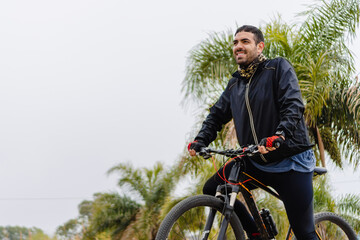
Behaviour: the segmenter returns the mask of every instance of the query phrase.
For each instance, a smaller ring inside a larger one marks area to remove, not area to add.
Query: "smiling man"
[[[309,240],[318,239],[315,232],[313,214],[313,201],[312,178],[315,162],[303,116],[304,108],[296,74],[290,63],[283,58],[267,59],[262,53],[264,46],[264,38],[262,32],[254,26],[245,25],[237,29],[233,43],[233,55],[240,68],[233,75],[223,93],[211,109],[198,134],[193,142],[189,144],[189,152],[192,157],[203,148],[209,145],[217,136],[217,132],[221,130],[224,124],[233,119],[239,144],[242,146],[256,143],[262,155],[256,158],[246,159],[246,168],[245,172],[275,189],[283,201],[287,212],[288,218],[298,240]],[[253,220],[242,203],[238,200],[235,204],[235,212],[239,217],[250,239],[259,239],[259,232]],[[204,194],[215,195],[217,185],[224,183],[216,173],[206,183],[203,189]],[[224,171],[228,177],[231,166]],[[280,143],[278,150],[274,146],[275,142]],[[222,167],[219,172],[223,171]]]
[[[262,52],[264,48],[264,42],[257,38],[253,33],[249,32],[238,32],[235,36],[233,43],[234,43],[233,50],[234,56],[237,63],[240,67],[245,69],[248,65],[256,59]]]

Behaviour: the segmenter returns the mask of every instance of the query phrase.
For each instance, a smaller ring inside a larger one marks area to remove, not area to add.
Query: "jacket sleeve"
[[[293,68],[289,62],[285,59],[281,59],[279,63],[277,73],[277,77],[279,82],[277,96],[279,105],[280,119],[280,123],[276,130],[285,132],[285,138],[291,138],[293,135],[293,133],[303,116],[304,110],[304,106],[297,77],[295,72]]]
[[[230,105],[230,87],[229,87],[231,80],[228,85],[216,103],[210,108],[210,112],[203,123],[201,129],[195,139],[196,140],[203,142],[206,146],[216,139],[217,135],[217,132],[221,130],[223,125],[230,121],[232,119],[232,115]]]

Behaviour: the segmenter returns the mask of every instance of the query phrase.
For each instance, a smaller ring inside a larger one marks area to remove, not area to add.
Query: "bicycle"
[[[211,157],[211,154],[219,154],[231,158],[235,162],[231,169],[230,175],[225,184],[218,185],[216,196],[204,195],[198,195],[187,198],[175,205],[166,216],[162,222],[157,233],[156,240],[176,240],[180,239],[193,240],[199,239],[204,240],[210,239],[225,240],[245,240],[245,233],[241,223],[237,215],[233,214],[235,201],[239,192],[242,194],[250,212],[255,221],[260,233],[261,239],[267,240],[274,239],[278,232],[274,221],[268,209],[263,209],[259,211],[252,194],[240,181],[244,166],[244,157],[251,157],[259,154],[257,145],[251,145],[245,148],[234,150],[217,150],[209,148],[204,148],[199,154],[206,159]],[[330,212],[322,212],[314,215],[317,235],[323,240],[334,239],[338,240],[343,239],[354,240],[358,239],[355,232],[347,222],[338,215]],[[279,195],[269,187],[254,179],[251,183],[279,199]],[[325,174],[328,171],[324,168],[316,167],[314,171],[314,176]],[[287,232],[286,240],[296,240],[290,226]]]

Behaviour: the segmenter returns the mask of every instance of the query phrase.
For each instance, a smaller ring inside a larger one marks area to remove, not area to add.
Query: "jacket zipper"
[[[256,71],[256,69],[250,78],[249,81],[246,85],[245,98],[246,106],[248,111],[250,123],[250,125],[253,137],[256,145],[258,145],[259,144],[256,132],[255,130],[253,116],[252,111],[250,106],[249,97],[249,90],[250,84]],[[261,154],[260,155],[261,159],[265,162],[268,162],[265,157]]]

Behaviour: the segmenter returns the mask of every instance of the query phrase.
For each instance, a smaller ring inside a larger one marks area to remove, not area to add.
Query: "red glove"
[[[206,146],[203,142],[195,140],[195,141],[192,142],[188,144],[188,151],[192,149],[196,151],[194,152],[200,152],[202,148],[205,148]]]
[[[269,138],[264,138],[260,141],[259,145],[262,146],[270,148],[272,147],[279,148],[284,141],[282,137],[278,136],[274,135],[276,136],[268,137]]]

